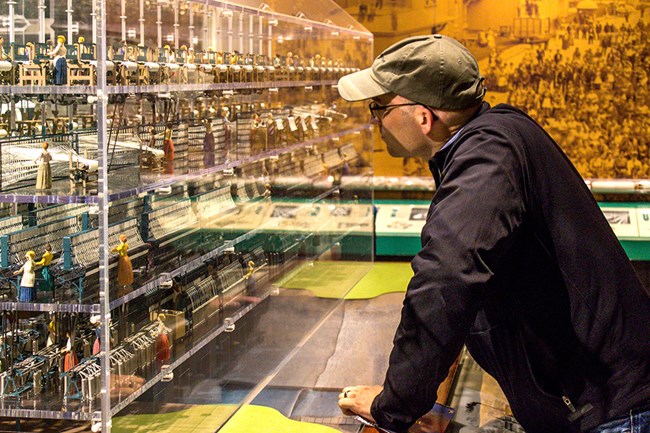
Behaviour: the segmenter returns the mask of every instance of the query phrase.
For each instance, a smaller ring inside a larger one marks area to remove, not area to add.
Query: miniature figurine
[[[5,60],[9,57],[5,51],[4,46],[4,40],[3,36],[0,36],[0,60]]]
[[[172,330],[165,325],[164,321],[166,317],[164,314],[159,314],[157,318],[158,322],[158,335],[156,339],[155,348],[155,356],[158,366],[161,367],[167,363],[171,359],[170,343],[169,338],[167,334]]]
[[[246,279],[249,279],[253,274],[255,271],[255,265],[254,261],[250,260],[249,260],[247,264],[248,268],[247,274],[243,277]]]
[[[92,315],[90,319],[90,323],[94,326],[95,340],[93,344],[92,354],[97,355],[101,350],[101,329],[100,316],[96,315]]]
[[[34,268],[35,264],[34,260],[35,256],[35,251],[28,251],[25,255],[25,262],[21,268],[13,273],[13,275],[18,275],[22,273],[22,276],[19,288],[18,299],[19,302],[32,302],[36,301],[37,297],[35,286],[35,273]]]
[[[253,295],[257,287],[257,283],[256,279],[253,275],[255,271],[255,265],[254,261],[250,260],[247,262],[248,270],[244,278],[246,287],[247,295]]]
[[[48,325],[48,331],[46,343],[46,347],[48,347],[56,343],[57,341],[57,328],[56,315],[51,313],[52,317]]]
[[[66,346],[62,351],[62,353],[65,353],[64,360],[63,370],[64,372],[68,371],[78,364],[79,362],[77,355],[74,349],[74,335],[67,331],[66,334],[67,339]]]
[[[240,53],[236,50],[234,52],[230,53],[229,64],[234,65],[240,64],[239,63],[239,57]]]
[[[11,58],[5,50],[4,47],[4,40],[2,36],[0,36],[0,83],[6,84],[10,84],[14,81],[13,79]]]
[[[28,59],[32,59],[35,57],[33,57],[35,53],[35,48],[34,43],[30,42],[27,42],[25,45],[25,54]]]
[[[77,47],[80,58],[84,54],[89,54],[87,50],[88,50],[88,48],[85,44],[85,39],[83,36],[79,36],[78,39],[77,43]]]
[[[156,147],[157,138],[163,135],[157,135],[153,126],[150,126],[148,130],[149,135],[147,140],[147,149],[140,148],[140,168],[156,169],[160,167],[161,163],[161,159],[157,157],[155,153]]]
[[[66,58],[67,50],[65,46],[66,38],[62,35],[57,36],[57,45],[52,50],[47,53],[48,56],[52,57],[52,65],[54,69],[54,73],[53,84],[58,85],[67,84],[67,67]]]
[[[125,60],[128,53],[128,45],[125,39],[120,42],[120,49],[119,47],[116,53],[118,56],[122,56]]]
[[[176,56],[175,52],[171,49],[169,45],[165,45],[164,48],[164,53],[168,64],[169,63],[176,63]]]
[[[135,46],[129,46],[127,52],[125,56],[125,61],[137,62],[137,58],[138,52]]]
[[[349,164],[348,157],[347,153],[343,153],[343,158],[344,162],[342,172],[343,175],[348,176],[351,174],[350,166]]]
[[[42,152],[40,156],[33,162],[38,163],[39,159],[41,161],[38,169],[36,181],[36,190],[44,190],[51,189],[52,185],[52,175],[50,165],[50,161],[52,160],[52,156],[48,151],[49,144],[46,142],[42,142]]]
[[[122,234],[119,236],[120,244],[111,250],[118,253],[118,296],[120,297],[125,295],[128,289],[132,284],[134,280],[132,264],[128,255],[128,247],[126,235]]]
[[[174,146],[172,138],[172,124],[168,123],[165,130],[164,134],[163,147],[163,151],[165,155],[165,173],[169,174],[173,174],[174,170]]]
[[[274,147],[276,143],[276,123],[273,117],[273,113],[268,112],[264,121],[264,125],[266,129],[266,148]]]
[[[203,150],[204,168],[214,167],[215,157],[215,142],[214,135],[212,131],[212,121],[208,119],[205,123],[206,127],[206,132],[204,137],[203,146]]]
[[[41,258],[42,259],[34,264],[37,265],[42,266],[41,270],[41,274],[42,280],[40,286],[41,291],[51,292],[53,300],[55,296],[54,285],[54,280],[50,272],[49,267],[52,261],[53,257],[52,248],[48,242],[44,247],[44,252]]]
[[[261,127],[262,125],[262,121],[260,115],[256,112],[255,111],[252,115],[251,120],[251,129],[255,129]]]

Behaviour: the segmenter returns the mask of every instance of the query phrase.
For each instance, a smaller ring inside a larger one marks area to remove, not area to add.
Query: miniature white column
[[[228,52],[232,52],[233,50],[233,12],[228,10],[224,10],[223,15],[227,17],[227,33],[228,39],[227,48]]]
[[[259,23],[258,32],[258,40],[259,44],[258,49],[260,54],[263,55],[264,53],[263,41],[264,39],[263,21],[263,17],[259,16],[258,25]]]
[[[211,39],[209,36],[209,26],[211,18],[211,13],[209,7],[206,2],[204,7],[203,18],[203,39],[204,45],[203,49],[207,51],[207,49],[213,46]]]
[[[174,25],[173,23],[174,31],[174,46],[177,50],[180,46],[179,41],[180,34],[179,29],[180,26],[179,21],[179,0],[175,0],[174,3]]]
[[[191,2],[188,6],[189,10],[189,40],[188,47],[192,47],[195,45],[194,40],[194,22],[193,5]]]
[[[227,17],[227,51],[232,53],[233,49],[233,12],[228,10],[223,10],[222,15]]]
[[[249,48],[248,52],[252,54],[254,53],[254,15],[251,14],[249,18],[249,33],[248,37],[249,41]]]
[[[274,25],[277,25],[277,20],[271,19],[269,20],[268,31],[268,41],[267,39],[268,46],[267,53],[268,51],[268,56],[272,61],[272,44],[273,32],[272,30]]]
[[[9,10],[9,42],[14,44],[15,40],[15,28],[14,23],[15,19],[14,14],[14,6],[16,2],[17,1],[9,0],[7,2]]]
[[[140,0],[139,4],[140,18],[139,16],[140,32],[140,44],[143,45],[145,44],[145,39],[144,35],[145,29],[144,6],[144,0]]]
[[[16,2],[12,0],[7,1],[9,9],[9,42],[14,44],[15,40],[14,12],[14,6]],[[15,127],[15,101],[12,97],[9,105],[10,109],[9,126],[10,130],[13,130]]]
[[[238,22],[238,30],[239,40],[238,49],[242,54],[242,55],[246,54],[246,50],[244,48],[244,15],[243,11],[239,13]]]
[[[39,30],[39,43],[44,43],[45,41],[45,9],[46,7],[44,3],[44,0],[39,0],[38,8]],[[95,27],[93,22],[93,29]]]
[[[213,28],[215,32],[216,38],[216,51],[222,51],[223,44],[222,43],[221,20],[221,16],[222,12],[221,8],[217,8],[214,14],[213,19]]]
[[[126,40],[126,4],[125,0],[121,0],[121,17],[120,15],[121,23],[121,40]]]
[[[163,47],[162,40],[162,10],[161,12],[162,7],[160,3],[158,1],[157,6],[157,19],[156,23],[157,27],[157,45],[160,49],[161,48]]]
[[[68,29],[67,34],[67,38],[68,44],[72,44],[73,43],[72,26],[72,15],[73,11],[72,6],[72,0],[68,0],[67,5],[66,13],[67,15],[67,25]]]
[[[97,4],[97,0],[93,0],[92,3],[92,10],[91,14],[92,20],[92,43],[96,44],[97,42],[97,9],[98,5]]]

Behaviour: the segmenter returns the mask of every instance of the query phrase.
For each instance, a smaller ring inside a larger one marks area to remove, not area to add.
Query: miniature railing
[[[173,204],[153,210],[147,214],[148,220],[149,237],[160,240],[178,231],[194,228],[198,226],[198,220],[192,209],[192,203],[190,199],[183,199]]]
[[[193,199],[196,204],[196,213],[203,225],[209,225],[215,218],[226,215],[231,212],[237,209],[231,193],[231,185],[229,183],[213,191],[194,196]]]
[[[83,230],[82,219],[76,216],[73,216],[49,222],[0,236],[1,254],[1,266],[4,268],[12,267],[22,262],[25,254],[29,251],[33,251],[37,253],[44,251],[45,245],[49,244],[52,248],[50,251],[55,255],[63,250],[64,238],[68,237]]]
[[[100,256],[99,245],[99,234],[98,229],[91,229],[80,233],[65,237],[63,240],[63,262],[64,269],[68,270],[77,265],[81,266],[87,269],[93,268],[98,265]],[[127,243],[131,251],[137,251],[145,244],[140,235],[140,225],[137,218],[131,218],[116,224],[110,225],[108,229],[108,239],[117,245],[118,237],[123,234],[127,237]]]
[[[34,225],[41,224],[66,217],[73,216],[81,216],[83,215],[88,216],[89,206],[86,204],[79,204],[72,203],[68,204],[55,205],[34,209],[30,213],[30,225]]]

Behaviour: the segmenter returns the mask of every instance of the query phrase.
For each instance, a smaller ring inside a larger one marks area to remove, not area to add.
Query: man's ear
[[[419,114],[419,122],[424,134],[428,134],[433,128],[433,123],[437,121],[438,117],[434,114],[432,110],[423,107]]]

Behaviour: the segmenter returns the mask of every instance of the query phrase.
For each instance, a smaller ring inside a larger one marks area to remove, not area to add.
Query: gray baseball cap
[[[443,35],[431,35],[411,37],[394,44],[379,55],[371,67],[343,77],[338,81],[338,91],[343,98],[349,101],[357,101],[371,98],[389,93],[393,93],[430,107],[452,110],[464,109],[481,102],[486,90],[483,84],[484,78],[479,72],[477,61],[465,47],[453,38]]]

